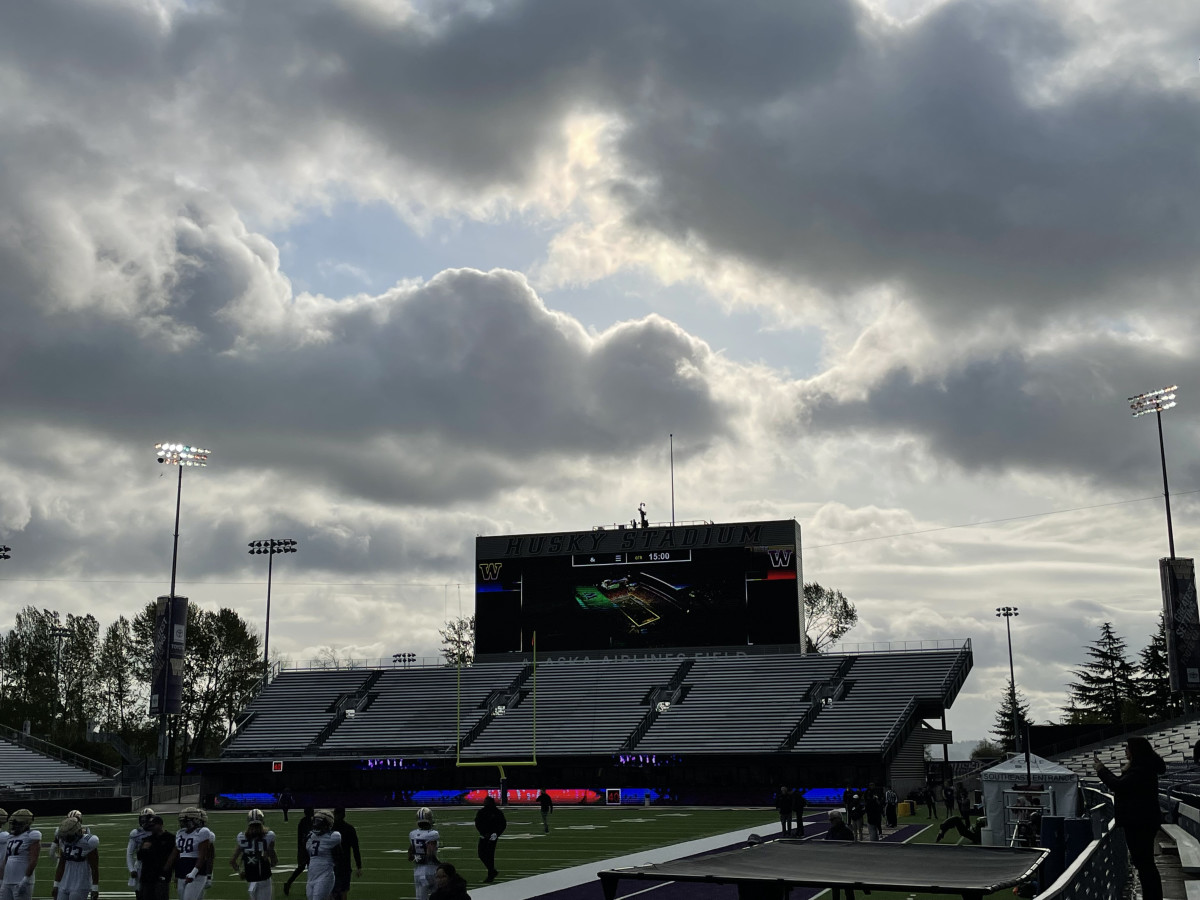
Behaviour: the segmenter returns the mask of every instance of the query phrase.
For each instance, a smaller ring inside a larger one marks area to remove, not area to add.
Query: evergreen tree
[[[1006,752],[1015,752],[1017,745],[1013,732],[1013,713],[1016,712],[1016,726],[1022,736],[1025,732],[1025,727],[1029,720],[1029,704],[1019,690],[1014,693],[1013,686],[1010,681],[1003,692],[1001,704],[996,713],[995,724],[990,733],[995,736],[1000,749]]]
[[[1068,685],[1068,705],[1065,709],[1070,721],[1095,721],[1114,724],[1119,724],[1136,719],[1138,710],[1138,692],[1133,665],[1127,659],[1126,641],[1116,634],[1110,622],[1104,622],[1100,628],[1100,637],[1084,650],[1090,659],[1072,673],[1077,680]]]
[[[1137,681],[1140,704],[1146,716],[1152,721],[1161,721],[1177,715],[1182,711],[1178,699],[1171,693],[1164,617],[1160,611],[1158,629],[1150,638],[1150,642],[1140,653],[1139,673]]]

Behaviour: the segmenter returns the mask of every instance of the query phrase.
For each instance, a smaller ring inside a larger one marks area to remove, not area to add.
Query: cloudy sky
[[[205,606],[229,605],[262,622],[266,565],[244,551],[252,538],[296,537],[301,552],[280,560],[273,598],[272,648],[298,661],[327,646],[358,657],[435,652],[443,620],[472,610],[473,537],[629,521],[644,501],[652,520],[670,519],[668,435],[674,434],[676,518],[724,521],[795,516],[803,525],[805,578],[842,589],[861,610],[853,642],[972,639],[976,668],[949,719],[958,738],[984,737],[1008,673],[1000,604],[1020,607],[1013,634],[1018,681],[1039,721],[1058,718],[1070,670],[1107,619],[1139,650],[1156,626],[1165,533],[1154,421],[1129,417],[1126,396],[1178,382],[1181,406],[1164,417],[1179,555],[1197,553],[1200,465],[1196,343],[1200,165],[1200,7],[1164,0],[1151,18],[1119,0],[771,2],[595,0],[45,0],[0,5],[0,540],[14,550],[0,566],[0,619],[27,604],[114,619],[168,589],[175,480],[152,456],[156,440],[212,446],[212,467],[184,475],[179,590]]]

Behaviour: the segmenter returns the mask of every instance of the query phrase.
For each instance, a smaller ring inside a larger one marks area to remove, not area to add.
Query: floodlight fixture
[[[277,554],[298,552],[298,542],[293,539],[262,539],[248,542],[248,553],[252,555],[269,555],[266,616],[264,638],[264,678],[268,678],[270,673],[269,654],[269,630],[273,568],[273,557]]]
[[[1170,559],[1175,559],[1172,518],[1170,509],[1169,492],[1162,425],[1161,413],[1176,406],[1177,384],[1164,388],[1130,397],[1129,401],[1132,414],[1135,418],[1152,412],[1156,414],[1160,447],[1160,456],[1164,488],[1164,500],[1167,525]]]
[[[12,549],[8,546],[4,545],[0,545],[0,560],[6,560],[11,558],[10,553]]]
[[[166,464],[191,467],[192,466],[207,466],[207,460],[213,451],[209,449],[178,443],[166,442],[155,444],[157,461],[161,464]]]

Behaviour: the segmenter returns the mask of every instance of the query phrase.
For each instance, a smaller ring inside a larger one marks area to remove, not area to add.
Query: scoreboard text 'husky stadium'
[[[476,537],[476,655],[531,652],[535,632],[539,651],[578,651],[745,645],[800,645],[803,588],[800,526],[794,519],[743,523],[710,523],[670,526],[597,528],[588,531]]]

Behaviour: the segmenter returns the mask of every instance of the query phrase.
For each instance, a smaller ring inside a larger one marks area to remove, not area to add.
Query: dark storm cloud
[[[634,222],[813,282],[834,294],[888,282],[904,285],[919,302],[946,315],[998,304],[1033,314],[1106,296],[1139,280],[1181,281],[1192,277],[1200,216],[1185,187],[1199,181],[1200,100],[1191,89],[1167,87],[1134,60],[1117,60],[1079,87],[1050,84],[1096,36],[1062,5],[956,2],[900,28],[873,18],[855,3],[654,3],[571,0],[499,3],[487,13],[400,22],[345,4],[302,2],[213,3],[165,16],[131,6],[46,3],[9,5],[0,15],[0,45],[11,68],[27,78],[28,95],[65,113],[81,127],[123,129],[194,164],[207,154],[270,172],[331,141],[366,138],[395,157],[460,187],[520,183],[570,111],[595,109],[613,112],[625,123],[620,149],[636,181],[612,186]],[[188,117],[206,129],[196,148],[159,133],[172,116]]]
[[[895,369],[873,386],[864,400],[816,398],[809,407],[812,428],[821,433],[867,431],[883,434],[912,434],[927,442],[935,459],[949,460],[969,471],[999,473],[1009,469],[1079,475],[1109,489],[1153,491],[1161,486],[1153,421],[1131,419],[1125,398],[1135,392],[1160,388],[1165,377],[1192,386],[1200,377],[1194,360],[1164,356],[1161,349],[1100,337],[1047,353],[1010,352],[995,359],[980,359],[938,379],[917,380],[908,369]],[[1200,487],[1200,458],[1195,451],[1195,415],[1185,408],[1167,413],[1173,467],[1179,486]]]

